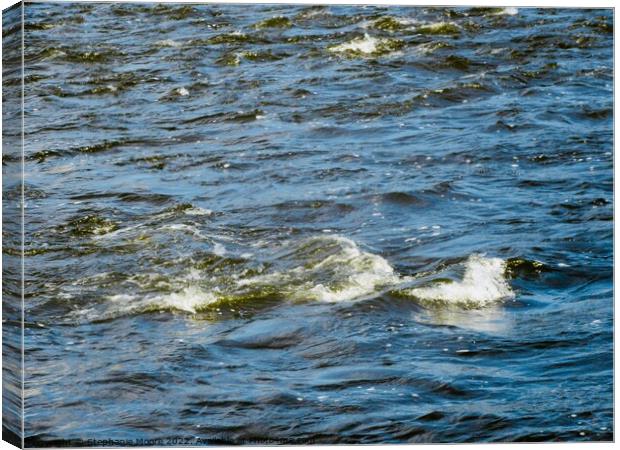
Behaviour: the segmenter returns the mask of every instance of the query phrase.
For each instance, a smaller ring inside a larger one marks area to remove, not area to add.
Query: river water
[[[77,445],[91,439],[150,440],[163,445],[233,443],[378,443],[518,441],[596,441],[613,439],[613,247],[613,12],[605,9],[448,8],[334,6],[35,3],[25,7],[25,359],[25,435],[27,446]],[[19,248],[5,244],[5,266],[18,261]],[[3,165],[19,164],[18,154],[4,150]],[[18,186],[5,185],[5,197],[17,198]]]

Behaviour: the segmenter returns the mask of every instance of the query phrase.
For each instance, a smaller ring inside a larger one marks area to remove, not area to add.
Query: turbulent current
[[[337,236],[321,236],[304,240],[299,245],[275,249],[279,253],[278,264],[287,268],[272,271],[264,264],[256,265],[255,255],[248,253],[235,257],[226,257],[224,247],[216,243],[212,254],[205,259],[192,260],[184,273],[171,277],[156,273],[139,273],[126,278],[127,284],[120,289],[125,293],[106,296],[100,311],[97,307],[77,310],[71,319],[82,316],[95,320],[142,312],[167,310],[174,312],[203,313],[227,307],[233,313],[235,304],[241,311],[246,307],[256,307],[260,302],[272,300],[288,301],[351,302],[374,297],[383,292],[412,299],[428,306],[455,306],[465,308],[481,308],[502,300],[512,298],[513,294],[505,278],[506,264],[500,258],[489,258],[473,255],[463,262],[464,274],[462,280],[454,281],[444,278],[422,282],[429,277],[420,277],[420,282],[413,276],[400,277],[385,259],[377,255],[363,251],[351,240]],[[115,273],[102,273],[95,276],[94,287],[107,280],[119,279]],[[76,282],[81,286],[93,285],[91,278]],[[83,295],[83,289],[79,289],[78,297]],[[65,298],[71,298],[72,294],[65,294]],[[402,288],[409,285],[417,287]]]
[[[596,441],[612,439],[613,235],[613,13],[605,9],[451,8],[332,6],[63,3],[25,4],[24,103],[25,438],[27,446],[82,445],[92,438],[171,445],[191,444],[475,442],[498,441]],[[20,324],[19,179],[20,149],[7,144],[3,150],[4,197],[3,262],[6,377],[17,377],[9,352],[19,347],[7,332]],[[22,30],[9,13],[4,15],[5,68],[21,61],[21,53],[8,47]],[[21,71],[4,69],[4,101],[21,90]],[[19,405],[18,392],[4,388],[4,414],[11,415]],[[22,129],[5,127],[5,143],[19,138]]]

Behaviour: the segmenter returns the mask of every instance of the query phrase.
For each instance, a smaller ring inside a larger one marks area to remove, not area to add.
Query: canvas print
[[[23,447],[174,446],[613,441],[613,8],[458,7],[338,5],[131,3],[132,2],[23,2],[3,11],[3,439]]]

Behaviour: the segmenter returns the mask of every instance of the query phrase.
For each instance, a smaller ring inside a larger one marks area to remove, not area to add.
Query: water
[[[26,5],[25,100],[26,443],[30,446],[75,445],[91,439],[146,440],[160,444],[472,442],[491,441],[596,441],[613,439],[612,372],[613,19],[611,10],[248,5],[64,4],[38,3]],[[7,234],[4,252],[7,284],[18,279],[19,245]],[[5,175],[6,207],[19,201],[19,188]],[[19,164],[18,152],[5,148],[3,160],[7,174]],[[5,316],[17,313],[17,299],[5,288]],[[8,89],[19,89],[19,72],[5,82]],[[6,411],[18,400],[5,392]]]

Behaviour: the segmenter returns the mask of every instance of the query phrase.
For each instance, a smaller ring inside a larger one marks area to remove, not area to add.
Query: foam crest
[[[499,14],[500,15],[511,15],[509,16],[517,15],[519,11],[518,12],[518,8],[514,7],[504,7]]]
[[[425,303],[431,303],[453,305],[468,308],[483,308],[504,299],[513,298],[514,294],[504,275],[506,267],[505,262],[499,258],[488,258],[481,255],[471,255],[464,264],[464,274],[461,281],[445,282],[431,286],[408,289],[402,292],[421,300]]]
[[[357,37],[348,42],[330,47],[328,50],[335,53],[339,53],[347,55],[376,56],[384,55],[393,51],[403,48],[404,42],[397,39],[383,38],[377,38],[365,33],[363,37]]]
[[[303,295],[309,294],[314,300],[334,302],[357,299],[375,292],[377,288],[383,287],[397,283],[401,281],[391,265],[381,256],[362,251],[352,240],[341,237],[331,237],[341,245],[342,251],[328,257],[305,273],[309,280],[303,287],[308,289],[297,293]],[[326,283],[316,283],[316,279],[328,279]]]
[[[136,295],[120,294],[107,297],[108,304],[105,313],[97,318],[102,319],[121,316],[134,313],[155,311],[170,310],[186,312],[192,314],[196,313],[210,304],[217,302],[218,298],[214,293],[205,291],[197,285],[192,285],[178,291],[164,294],[149,295],[142,297]],[[93,316],[92,311],[88,315]]]
[[[346,43],[341,44],[330,48],[331,51],[336,52],[346,52],[350,51],[354,52],[358,52],[366,54],[372,54],[377,50],[377,46],[379,42],[379,39],[372,37],[366,33],[363,38],[356,38]]]
[[[295,300],[310,300],[332,302],[355,300],[373,293],[379,288],[395,284],[401,280],[389,263],[378,255],[363,251],[352,240],[339,236],[322,236],[306,240],[287,256],[299,264],[289,271],[272,273],[240,281],[240,285],[247,286],[270,285],[279,287],[283,294]]]
[[[207,292],[197,286],[189,286],[179,292],[174,292],[167,295],[155,297],[150,302],[152,306],[157,307],[164,306],[168,308],[194,313],[201,308],[217,301],[217,297],[211,292]]]

